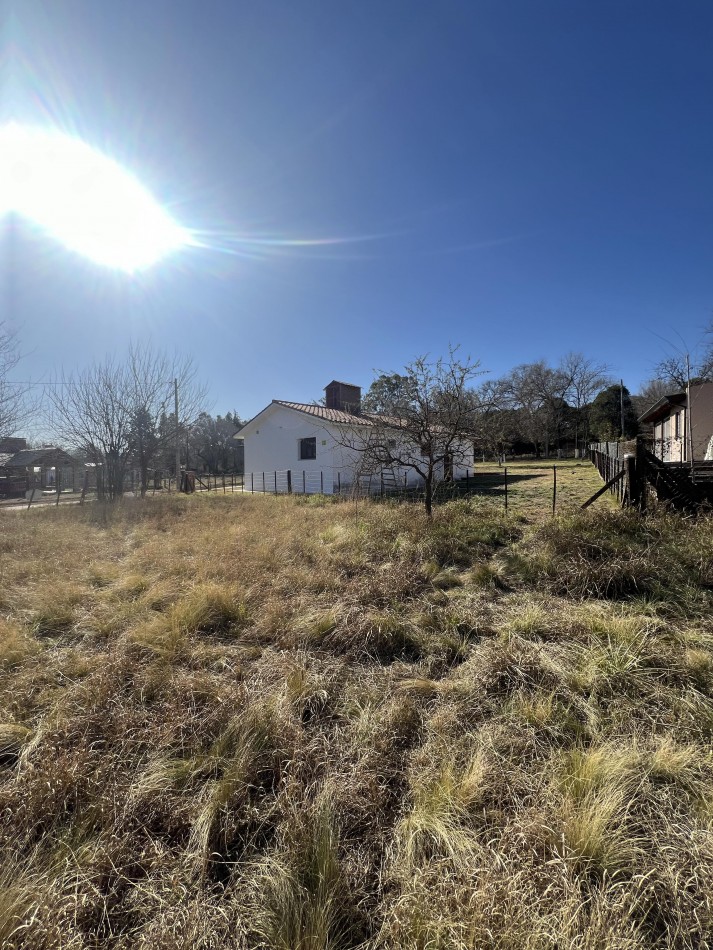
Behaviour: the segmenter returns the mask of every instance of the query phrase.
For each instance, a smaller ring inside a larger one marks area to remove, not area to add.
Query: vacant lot
[[[11,948],[354,948],[699,948],[713,943],[713,523],[661,515],[645,518],[606,509],[529,522],[494,498],[439,506],[430,525],[418,507],[220,495],[127,501],[112,511],[97,505],[3,516],[0,548],[0,946]]]

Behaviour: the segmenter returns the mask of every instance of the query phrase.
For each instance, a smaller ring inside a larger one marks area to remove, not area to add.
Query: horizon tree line
[[[421,433],[419,445],[433,448],[427,465],[422,453],[406,462],[430,484],[437,465],[453,455],[455,441],[467,437],[484,456],[501,457],[507,452],[547,457],[566,448],[578,452],[593,439],[631,438],[637,431],[637,417],[666,392],[681,391],[688,383],[713,382],[713,318],[707,328],[705,342],[693,360],[680,353],[664,357],[638,394],[631,396],[626,386],[613,380],[606,364],[591,359],[581,352],[569,352],[553,366],[543,359],[518,365],[501,377],[474,384],[474,377],[484,374],[477,361],[460,358],[453,346],[447,359],[431,360],[426,356],[417,357],[400,372],[377,374],[363,399],[364,412],[400,418],[405,432]],[[240,467],[239,448],[233,436],[244,423],[236,411],[213,417],[207,409],[207,386],[200,381],[194,359],[132,342],[124,359],[108,356],[84,369],[55,375],[42,400],[53,435],[67,447],[104,468],[103,493],[110,499],[122,495],[129,468],[138,471],[141,495],[147,492],[154,470],[174,472],[176,443],[186,467],[217,472],[234,471]],[[12,378],[23,357],[17,330],[0,320],[0,439],[18,433],[41,409],[31,385]],[[386,461],[393,438],[376,438],[374,431],[368,453],[372,464]],[[437,424],[451,431],[450,445],[438,447],[431,427]],[[176,389],[179,395],[178,418],[175,409]]]

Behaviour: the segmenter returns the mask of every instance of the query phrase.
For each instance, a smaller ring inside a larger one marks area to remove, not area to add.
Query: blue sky
[[[313,401],[332,377],[368,385],[375,370],[398,370],[416,354],[442,355],[454,343],[498,376],[516,364],[579,350],[605,363],[634,390],[672,346],[696,346],[713,308],[713,5],[708,0],[658,3],[653,0],[466,0],[357,0],[210,0],[123,0],[119,4],[86,0],[6,0],[1,39],[7,54],[0,78],[0,117],[53,125],[76,134],[126,165],[186,227],[199,231],[207,247],[187,249],[134,278],[101,268],[64,250],[26,225],[14,225],[0,244],[0,307],[19,327],[28,356],[22,372],[37,378],[124,350],[131,338],[191,353],[210,387],[213,410],[251,416],[273,398]]]

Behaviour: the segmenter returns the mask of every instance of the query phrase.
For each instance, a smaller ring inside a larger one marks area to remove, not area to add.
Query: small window
[[[312,460],[316,459],[316,437],[312,437],[308,438],[299,439],[299,460]]]

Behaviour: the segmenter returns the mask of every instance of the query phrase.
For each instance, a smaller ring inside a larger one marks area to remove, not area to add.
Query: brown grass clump
[[[5,516],[0,590],[0,945],[11,950],[132,950],[140,947],[243,950],[457,950],[567,947],[579,950],[706,947],[713,933],[713,728],[712,525],[705,517],[683,524],[667,514],[641,518],[613,511],[574,513],[529,526],[486,502],[457,501],[437,508],[430,524],[418,507],[278,497],[172,497]]]

